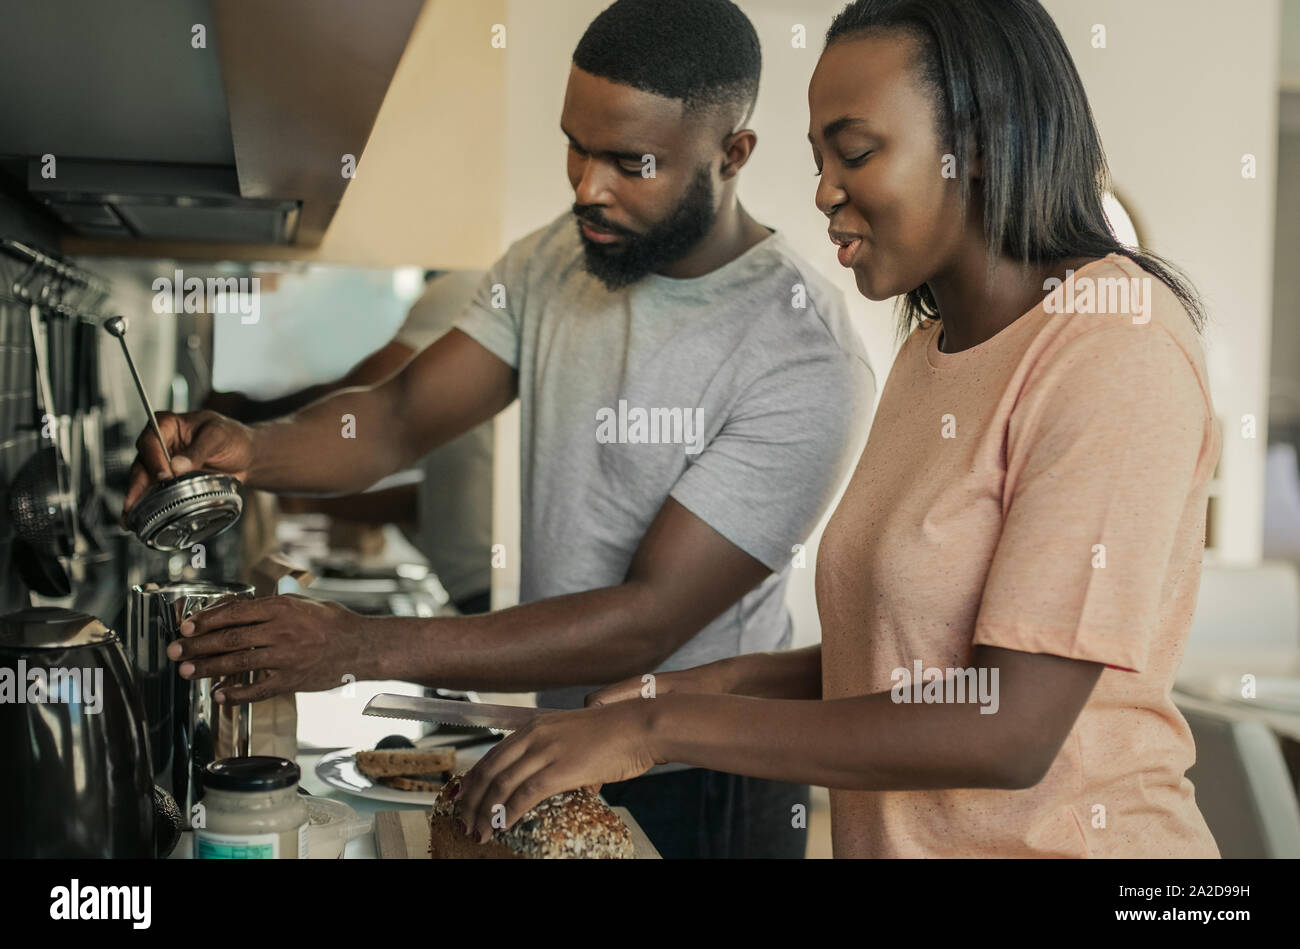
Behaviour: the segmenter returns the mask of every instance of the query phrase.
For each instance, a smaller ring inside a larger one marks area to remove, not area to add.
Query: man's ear
[[[721,178],[725,181],[735,177],[748,161],[757,143],[757,135],[752,129],[741,129],[728,135],[724,142],[724,159],[720,172]]]

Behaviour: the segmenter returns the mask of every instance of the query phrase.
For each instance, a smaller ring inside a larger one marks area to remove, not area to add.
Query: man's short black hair
[[[576,48],[572,62],[585,72],[664,97],[682,100],[689,111],[723,108],[732,110],[737,123],[748,117],[757,94],[762,63],[758,35],[748,17],[729,0],[617,0],[591,23]]]

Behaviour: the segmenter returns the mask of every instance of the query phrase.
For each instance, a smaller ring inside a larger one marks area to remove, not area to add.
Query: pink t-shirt
[[[823,639],[823,695],[828,699],[892,691],[895,670],[970,668],[976,644],[1104,663],[1107,667],[1043,781],[1027,790],[831,791],[834,850],[837,857],[1218,857],[1185,773],[1196,757],[1190,731],[1170,695],[1191,623],[1201,571],[1208,487],[1221,450],[1199,341],[1186,312],[1166,286],[1121,255],[1088,264],[1034,309],[982,344],[951,355],[937,349],[942,324],[933,320],[911,332],[891,369],[864,453],[820,545],[816,580]]]

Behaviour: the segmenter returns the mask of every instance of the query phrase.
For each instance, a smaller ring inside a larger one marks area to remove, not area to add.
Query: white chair
[[[1178,694],[1177,702],[1193,733],[1197,752],[1196,764],[1186,774],[1195,787],[1197,802],[1224,858],[1300,858],[1300,806],[1276,737],[1267,726],[1244,712]]]
[[[1198,759],[1187,775],[1196,788],[1197,802],[1224,857],[1300,857],[1300,805],[1276,737],[1263,710],[1257,711],[1224,700],[1213,685],[1220,676],[1234,679],[1243,671],[1266,675],[1293,675],[1300,655],[1300,577],[1291,561],[1267,561],[1255,566],[1205,566],[1180,678],[1174,698],[1192,730]]]

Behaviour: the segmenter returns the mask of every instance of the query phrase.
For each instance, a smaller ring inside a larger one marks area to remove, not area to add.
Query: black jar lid
[[[250,756],[217,760],[206,765],[203,772],[203,784],[205,788],[226,791],[246,791],[259,792],[287,788],[297,784],[300,778],[300,769],[298,765],[284,758],[269,756]]]

